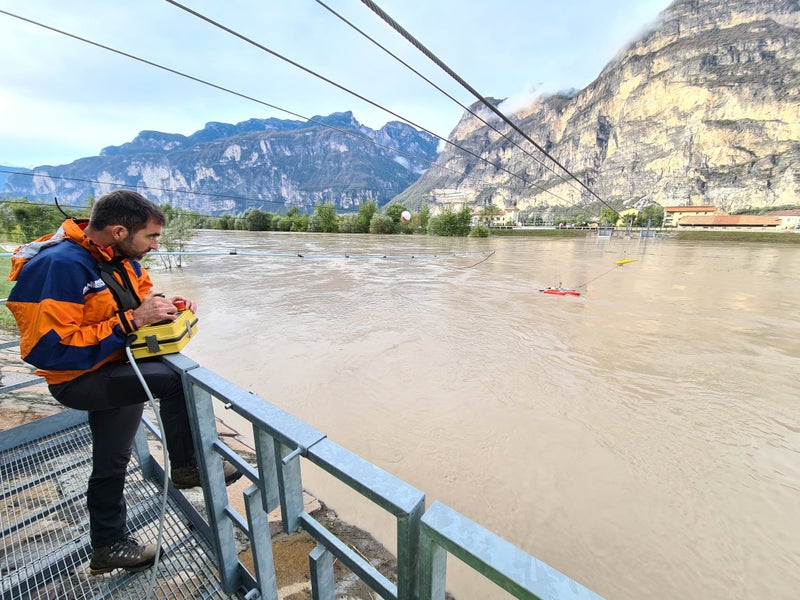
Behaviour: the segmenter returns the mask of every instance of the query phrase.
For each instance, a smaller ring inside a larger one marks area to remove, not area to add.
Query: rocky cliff
[[[510,116],[526,134],[591,190],[587,190],[547,159],[543,153],[479,103],[472,107],[491,127],[467,112],[451,134],[451,142],[435,162],[437,139],[397,121],[375,131],[360,125],[350,113],[339,113],[307,122],[272,119],[253,119],[234,125],[213,122],[191,136],[145,131],[129,143],[105,149],[100,156],[81,159],[69,165],[37,168],[35,172],[52,177],[10,176],[2,188],[2,194],[50,200],[55,194],[67,205],[112,189],[96,181],[146,187],[150,197],[207,214],[238,213],[251,206],[276,213],[296,205],[306,212],[321,203],[332,202],[339,211],[353,210],[369,199],[383,206],[393,198],[409,206],[487,203],[532,208],[593,206],[590,211],[599,212],[597,197],[618,209],[649,205],[713,204],[725,210],[800,204],[800,0],[676,0],[645,35],[620,52],[586,89],[536,99]],[[533,65],[530,77],[520,73],[520,81],[536,79]]]
[[[622,52],[582,91],[540,98],[510,117],[521,129],[605,201],[618,208],[641,207],[654,202],[664,205],[713,204],[726,210],[800,203],[800,6],[797,0],[678,0],[672,3],[648,32]],[[424,202],[517,204],[519,208],[554,206],[582,206],[597,199],[557,168],[544,155],[478,103],[471,109],[517,143],[518,147],[467,112],[451,134],[451,140],[486,159],[490,165],[449,145],[441,154],[436,164],[398,199],[416,207]]]
[[[33,170],[41,176],[10,175],[1,191],[6,195],[51,200],[56,195],[62,204],[81,204],[90,196],[98,197],[113,188],[108,182],[139,189],[157,201],[195,210],[203,214],[239,213],[251,207],[271,212],[281,212],[296,206],[306,213],[319,204],[330,202],[340,211],[356,210],[362,202],[372,200],[382,206],[417,179],[436,158],[438,139],[400,122],[392,122],[375,131],[358,123],[350,112],[314,118],[308,122],[276,119],[253,119],[237,124],[211,123],[190,136],[144,130],[130,143],[104,148],[100,156],[83,158],[68,165],[39,167]]]

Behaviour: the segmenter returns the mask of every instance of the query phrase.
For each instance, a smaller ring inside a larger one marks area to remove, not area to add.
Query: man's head
[[[136,192],[129,190],[116,190],[99,198],[94,207],[85,233],[100,244],[113,247],[117,256],[140,261],[148,251],[158,249],[157,241],[166,220],[164,214],[159,207]]]
[[[163,226],[166,220],[164,214],[158,206],[138,193],[130,190],[121,189],[109,193],[101,197],[94,205],[89,223],[92,228],[99,231],[110,225],[123,225],[130,233],[134,233],[146,225],[148,221],[152,221]]]

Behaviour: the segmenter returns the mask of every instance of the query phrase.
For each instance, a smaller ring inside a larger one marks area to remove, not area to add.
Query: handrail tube
[[[434,502],[421,519],[421,535],[422,555],[420,579],[420,600],[444,600],[445,550],[516,597],[525,600],[602,600],[602,598],[555,569],[525,552],[440,502]]]
[[[224,443],[218,440],[215,440],[212,445],[213,449],[225,459],[234,465],[237,469],[240,472],[253,483],[258,483],[259,479],[257,471],[250,466],[247,462]]]
[[[425,507],[425,496],[422,492],[328,439],[319,442],[309,449],[307,458],[312,462],[370,500],[397,517],[396,553],[397,559],[398,597],[404,600],[414,598],[417,585],[418,565],[419,521]]]
[[[187,374],[191,383],[205,390],[220,400],[228,402],[230,409],[275,437],[284,444],[294,449],[298,447],[305,449],[324,438],[324,434],[307,424],[263,399],[240,388],[216,374],[201,366]]]
[[[304,529],[343,563],[348,568],[384,598],[396,600],[398,598],[396,586],[370,564],[320,524],[312,517],[305,512],[300,515],[300,521]]]
[[[259,481],[263,482],[261,498],[264,510],[268,514],[280,505],[279,492],[276,485],[270,485],[270,482],[277,482],[278,478],[276,459],[276,447],[274,438],[266,432],[260,429],[256,426],[253,426],[253,435],[256,454]]]
[[[283,444],[277,439],[273,437],[275,449],[275,464],[277,475],[277,482],[278,494],[281,510],[282,523],[285,532],[291,533],[299,529],[299,516],[304,510],[304,504],[302,478],[299,456],[296,456],[287,463],[284,459],[295,451]]]
[[[324,439],[308,450],[307,459],[391,513],[396,516],[405,515],[414,511],[420,500],[424,500],[424,493],[366,460],[328,439]]]
[[[259,397],[244,390],[179,355],[173,355],[164,359],[180,373],[184,381],[209,521],[222,587],[229,595],[256,583],[236,557],[232,526],[245,528],[252,523],[249,512],[247,522],[229,506],[220,461],[213,465],[208,462],[220,455],[233,458],[234,452],[218,439],[212,398],[216,398],[253,425],[258,474],[249,490],[248,511],[252,509],[265,516],[276,503],[280,506],[284,529],[289,534],[301,526],[374,590],[385,597],[398,600],[443,600],[445,593],[447,552],[519,598],[530,600],[603,600],[599,596],[566,576],[441,503],[435,502],[426,512],[424,493],[328,439],[325,435]],[[397,586],[304,511],[300,462],[303,457],[397,518]],[[258,579],[259,593],[271,598],[271,567],[264,552],[271,552],[271,539],[262,533],[270,528],[261,523],[262,536],[253,529],[249,530],[254,555],[260,552],[262,557]]]

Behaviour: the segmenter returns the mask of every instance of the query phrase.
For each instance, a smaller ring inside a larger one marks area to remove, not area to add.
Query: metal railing
[[[322,433],[261,398],[238,387],[180,354],[163,357],[183,377],[203,484],[211,542],[216,552],[222,586],[227,593],[278,600],[267,514],[280,506],[284,532],[291,533],[303,528],[319,543],[309,556],[313,598],[321,600],[334,600],[333,559],[339,560],[382,598],[401,600],[441,600],[445,598],[447,552],[453,555],[517,598],[559,600],[576,598],[601,599],[598,595],[437,501],[425,512],[425,494],[326,438]],[[309,461],[395,517],[397,570],[391,581],[304,511],[301,459]],[[213,403],[214,398],[249,422],[253,428],[257,465],[254,469],[218,438]],[[220,456],[235,464],[253,484],[245,492],[246,515],[239,514],[229,505]],[[256,573],[250,575],[237,559],[232,528],[236,527],[249,534]]]
[[[247,600],[279,600],[268,514],[280,507],[282,529],[288,534],[304,529],[318,543],[308,556],[313,599],[334,600],[336,593],[333,564],[336,559],[379,596],[388,600],[444,600],[447,580],[446,560],[449,553],[514,597],[532,600],[602,600],[600,596],[441,503],[435,501],[426,512],[424,493],[329,440],[324,434],[259,397],[240,388],[178,353],[161,358],[183,377],[206,510],[203,516],[177,491],[170,487],[170,496],[214,552],[220,587],[223,593]],[[396,524],[396,572],[384,574],[304,510],[301,461],[311,462],[394,517]],[[220,439],[216,429],[215,399],[251,424],[255,446],[255,468]],[[163,475],[163,469],[150,453],[146,430],[161,439],[158,428],[145,417],[136,439],[136,452],[143,474],[159,480]],[[220,457],[232,462],[252,484],[243,491],[245,514],[240,514],[230,505]],[[253,574],[239,561],[234,538],[234,527],[248,534],[253,558]],[[1,433],[7,445],[18,443],[13,429]],[[22,385],[36,384],[39,379],[30,379]]]

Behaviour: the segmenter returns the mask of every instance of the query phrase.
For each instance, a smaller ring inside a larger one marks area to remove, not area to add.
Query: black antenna
[[[74,218],[73,217],[65,212],[58,203],[58,199],[55,195],[54,198],[55,205],[58,209],[66,218],[70,219]]]

